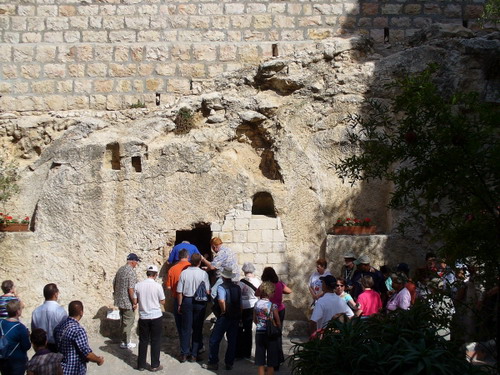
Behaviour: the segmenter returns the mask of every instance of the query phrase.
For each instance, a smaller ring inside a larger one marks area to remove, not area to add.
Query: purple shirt
[[[278,281],[275,285],[275,291],[273,295],[270,299],[270,301],[274,304],[278,306],[278,311],[283,311],[281,310],[285,309],[285,305],[283,303],[283,291],[285,286],[286,286],[282,281]]]
[[[411,302],[411,297],[410,293],[407,288],[402,288],[399,292],[393,295],[390,299],[387,304],[387,310],[389,310],[393,311],[399,308],[400,309],[407,310],[410,308]]]

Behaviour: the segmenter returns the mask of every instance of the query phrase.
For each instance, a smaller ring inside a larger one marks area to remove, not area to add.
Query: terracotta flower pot
[[[360,235],[375,234],[376,232],[376,226],[333,226],[329,232],[330,234],[343,235]]]
[[[29,224],[13,223],[9,224],[0,224],[0,232],[18,232],[29,231]]]

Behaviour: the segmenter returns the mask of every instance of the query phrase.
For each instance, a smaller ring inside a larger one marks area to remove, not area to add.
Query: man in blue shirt
[[[84,311],[82,302],[78,301],[71,301],[68,308],[69,316],[64,320],[58,324],[54,331],[55,340],[59,351],[64,357],[62,361],[63,375],[86,375],[86,364],[88,361],[96,363],[100,366],[104,363],[104,358],[93,353],[89,345],[87,335],[85,330],[79,323]]]
[[[226,370],[232,370],[236,352],[236,343],[240,318],[241,320],[241,290],[239,286],[231,281],[235,276],[231,268],[225,268],[221,274],[223,280],[222,284],[218,286],[217,299],[216,303],[220,304],[221,314],[217,320],[214,327],[209,340],[209,357],[208,364],[203,367],[210,370],[218,370],[218,355],[220,343],[226,333],[227,340],[227,348],[225,356],[225,364]]]
[[[196,253],[200,254],[200,253],[197,247],[187,241],[183,241],[173,247],[168,259],[168,263],[170,264],[174,264],[178,262],[179,261],[179,257],[178,255],[180,250],[185,249],[187,250],[189,254],[188,256],[188,260],[190,260],[192,255]]]

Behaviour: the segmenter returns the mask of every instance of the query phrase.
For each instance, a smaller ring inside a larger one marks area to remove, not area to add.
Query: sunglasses
[[[340,284],[336,284],[338,285],[335,285],[335,287],[345,287],[345,285]]]

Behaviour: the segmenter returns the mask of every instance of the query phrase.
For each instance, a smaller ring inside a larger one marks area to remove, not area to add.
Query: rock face
[[[392,232],[400,214],[385,209],[391,187],[382,182],[346,184],[335,175],[334,164],[351,151],[345,144],[346,126],[344,119],[348,113],[362,113],[362,103],[367,98],[387,99],[395,94],[383,86],[406,71],[419,71],[432,62],[444,64],[439,74],[446,89],[473,89],[487,98],[495,98],[499,72],[492,74],[491,61],[498,58],[500,40],[498,34],[479,36],[451,32],[448,28],[438,39],[429,31],[412,48],[374,51],[368,40],[357,37],[331,40],[317,45],[316,50],[302,53],[288,60],[270,60],[257,67],[219,77],[216,91],[179,99],[171,107],[154,110],[134,109],[117,112],[54,112],[31,116],[2,112],[0,122],[1,147],[18,161],[22,170],[21,193],[2,210],[33,216],[30,232],[0,234],[2,278],[14,280],[27,307],[24,318],[27,323],[32,309],[42,302],[42,289],[47,282],[55,282],[60,286],[62,304],[80,298],[86,306],[86,325],[98,331],[98,322],[107,306],[112,306],[112,279],[130,251],[138,253],[144,260],[138,268],[139,277],[144,278],[147,264],[162,265],[176,240],[191,239],[204,253],[209,251],[208,240],[216,234],[238,254],[239,263],[250,261],[256,263],[258,275],[266,265],[273,266],[282,278],[294,291],[287,305],[289,319],[302,319],[309,301],[307,281],[319,257],[328,256],[329,267],[336,274],[341,265],[340,249],[352,248],[349,237],[336,238],[326,249],[326,233],[339,217],[370,217],[385,238],[366,242],[375,266],[405,261],[413,268],[419,265],[426,250],[423,237],[414,231],[407,240]],[[361,254],[365,245],[358,238],[355,250]]]

